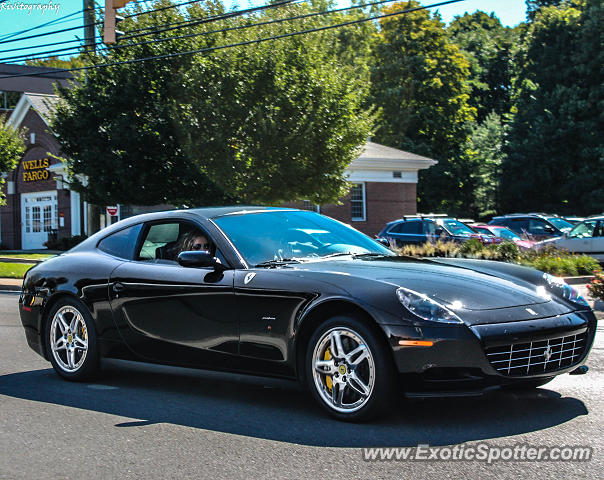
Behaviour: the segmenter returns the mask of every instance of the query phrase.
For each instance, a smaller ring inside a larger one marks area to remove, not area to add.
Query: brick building
[[[63,165],[55,156],[60,156],[60,148],[48,127],[48,117],[57,96],[34,93],[24,93],[8,118],[8,124],[18,128],[26,128],[26,150],[15,170],[4,175],[5,181],[3,188],[7,200],[6,205],[0,208],[0,238],[3,248],[16,249],[40,249],[48,239],[49,234],[55,234],[59,237],[79,235],[85,231],[86,209],[85,201],[81,203],[79,193],[68,190],[66,182],[66,173]]]

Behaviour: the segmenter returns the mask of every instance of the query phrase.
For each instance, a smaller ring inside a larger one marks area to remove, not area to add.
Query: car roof
[[[120,230],[144,222],[152,222],[165,219],[176,218],[184,219],[196,216],[207,219],[212,219],[228,215],[234,215],[263,212],[264,211],[304,211],[299,209],[248,205],[249,206],[239,206],[211,207],[169,210],[140,214],[122,220],[104,228],[89,237],[69,251],[81,251],[93,248],[99,240]]]
[[[514,218],[512,217],[519,218],[525,217],[534,218],[541,218],[545,219],[548,217],[555,217],[564,219],[565,218],[557,214],[539,213],[532,212],[530,213],[514,213],[496,216],[492,219],[509,218]]]
[[[234,215],[256,213],[266,211],[297,211],[299,210],[294,208],[251,205],[241,205],[239,206],[224,206],[212,207],[192,208],[184,210],[184,211],[198,215],[207,218],[215,218],[227,215]]]

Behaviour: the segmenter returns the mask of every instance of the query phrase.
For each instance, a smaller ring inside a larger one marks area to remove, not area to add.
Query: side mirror
[[[378,237],[374,240],[377,242],[387,247],[391,246],[390,245],[390,243],[387,238],[382,237]]]
[[[226,268],[218,260],[217,258],[213,257],[211,253],[207,251],[202,250],[200,251],[183,251],[178,255],[177,260],[180,265],[184,267],[196,268],[205,267],[210,267],[215,269],[213,270],[223,270]]]
[[[445,231],[441,228],[436,228],[434,232],[435,235],[437,236],[441,236],[444,232]]]

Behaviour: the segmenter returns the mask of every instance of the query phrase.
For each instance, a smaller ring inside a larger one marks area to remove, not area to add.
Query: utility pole
[[[96,52],[95,15],[94,10],[94,0],[83,0],[84,20],[84,43],[86,51],[93,54]],[[87,235],[91,235],[100,229],[99,207],[91,204],[87,202],[85,205],[86,211],[85,217],[87,221],[85,226]]]
[[[83,0],[84,18],[84,34],[85,46],[88,51],[94,53],[96,49],[95,48],[96,41],[95,40],[95,21],[94,4],[94,0]]]

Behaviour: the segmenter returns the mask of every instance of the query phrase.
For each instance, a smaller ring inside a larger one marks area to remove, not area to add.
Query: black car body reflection
[[[350,227],[317,214],[293,209],[257,207],[224,207],[155,213],[129,218],[100,231],[70,251],[40,264],[27,272],[19,302],[21,318],[30,347],[52,362],[59,375],[76,380],[93,370],[97,358],[108,357],[264,375],[305,379],[321,404],[336,417],[355,420],[369,416],[399,393],[392,386],[401,385],[406,393],[478,392],[497,386],[539,386],[559,374],[570,372],[585,362],[596,331],[596,319],[584,300],[567,284],[535,270],[505,263],[456,259],[413,259],[399,256]],[[183,236],[192,232],[207,239],[210,251],[181,253],[176,250]]]

